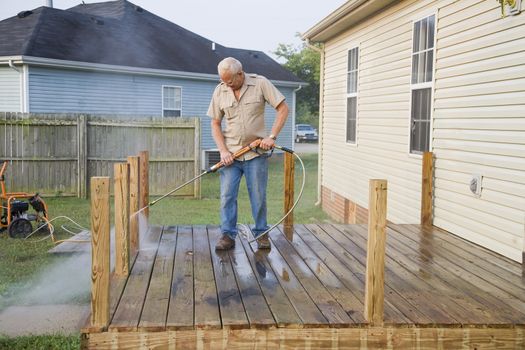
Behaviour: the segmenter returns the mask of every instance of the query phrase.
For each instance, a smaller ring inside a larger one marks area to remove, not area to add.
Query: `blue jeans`
[[[250,200],[253,218],[255,222],[255,226],[252,230],[255,237],[268,229],[267,220],[266,192],[268,180],[268,155],[262,155],[247,161],[236,161],[231,165],[220,169],[221,207],[220,211],[221,221],[221,232],[229,236],[230,238],[235,239],[238,233],[237,226],[237,213],[238,211],[237,200],[240,182],[243,174],[245,177]]]

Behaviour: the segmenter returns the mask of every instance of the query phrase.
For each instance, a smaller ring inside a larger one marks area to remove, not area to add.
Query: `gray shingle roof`
[[[298,78],[264,53],[260,51],[230,48],[217,44],[213,50],[211,41],[147,11],[125,0],[99,3],[79,5],[66,10],[44,7],[34,9],[32,14],[22,18],[16,16],[0,21],[0,56],[15,56],[22,55],[55,59],[115,65],[200,73],[217,74],[216,68],[219,61],[229,55],[242,61],[245,72],[261,74],[270,79],[283,81],[300,82]]]

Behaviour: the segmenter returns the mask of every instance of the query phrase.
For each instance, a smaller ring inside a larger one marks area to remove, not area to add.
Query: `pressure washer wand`
[[[191,179],[157,199],[151,202],[145,207],[139,210],[139,212],[145,209],[154,205],[161,200],[185,186],[195,181],[206,174],[214,172],[221,168],[225,165],[222,161],[220,161],[203,172],[199,175]],[[250,151],[255,151],[259,146],[261,142],[261,139],[257,139],[248,145],[233,154],[234,159],[238,158],[242,156]]]

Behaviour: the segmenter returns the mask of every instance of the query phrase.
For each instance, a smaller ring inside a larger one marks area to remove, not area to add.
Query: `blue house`
[[[230,55],[240,60],[246,72],[263,75],[272,81],[285,95],[291,111],[289,119],[280,136],[279,143],[289,146],[293,143],[293,127],[295,116],[295,93],[304,83],[263,52],[225,47],[185,29],[125,0],[90,4],[81,4],[66,10],[44,7],[22,12],[16,16],[0,21],[0,111],[9,111],[39,113],[81,113],[129,116],[152,116],[160,118],[191,117],[201,117],[202,150],[215,148],[211,135],[209,119],[206,114],[211,95],[219,80],[216,68],[219,61]],[[268,108],[266,125],[270,128],[275,116],[273,109]]]

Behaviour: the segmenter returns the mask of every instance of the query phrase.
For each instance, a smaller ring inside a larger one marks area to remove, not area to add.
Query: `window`
[[[358,75],[358,60],[359,52],[358,47],[348,50],[347,89],[347,97],[346,140],[349,143],[356,143],[356,132],[357,110],[357,97]]]
[[[172,86],[163,86],[163,93],[162,91],[163,99],[163,117],[181,117],[181,88]]]
[[[411,85],[411,108],[410,141],[410,153],[420,153],[428,151],[430,146],[430,133],[431,111],[432,91],[434,52],[435,16],[432,15],[414,23],[413,36],[412,70]]]

